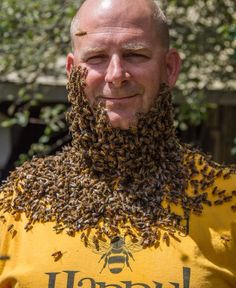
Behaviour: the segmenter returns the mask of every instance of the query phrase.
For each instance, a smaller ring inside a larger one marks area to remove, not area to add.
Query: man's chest
[[[169,288],[173,287],[180,288],[192,288],[231,287],[228,278],[229,271],[220,267],[220,255],[212,255],[212,251],[200,248],[191,237],[179,237],[178,240],[170,238],[170,241],[161,240],[157,247],[143,249],[141,245],[133,243],[121,235],[115,242],[109,241],[101,241],[97,250],[91,241],[86,246],[81,240],[80,234],[73,237],[64,234],[56,235],[48,225],[35,225],[32,231],[26,232],[22,231],[17,233],[8,246],[6,252],[10,257],[3,270],[0,283],[1,288],[11,287],[28,288],[73,288],[77,287],[92,288],[104,288],[108,287],[121,288]],[[16,283],[16,286],[8,283]]]

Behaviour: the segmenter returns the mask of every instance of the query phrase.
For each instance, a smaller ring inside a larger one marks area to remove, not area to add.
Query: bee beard
[[[194,198],[187,195],[187,183],[196,172],[194,153],[188,152],[189,164],[184,160],[187,149],[185,145],[180,144],[176,137],[173,122],[173,109],[170,92],[167,86],[163,84],[153,106],[147,114],[139,114],[137,126],[126,130],[111,128],[104,106],[100,103],[91,109],[84,91],[85,89],[87,71],[80,67],[72,70],[67,88],[69,100],[72,106],[67,118],[73,138],[72,144],[56,155],[43,158],[34,158],[12,173],[4,188],[4,200],[0,207],[13,214],[17,212],[25,212],[29,222],[29,228],[37,221],[47,222],[52,221],[56,222],[54,228],[58,232],[65,230],[71,236],[77,231],[93,227],[96,231],[94,241],[98,241],[100,236],[107,236],[111,239],[120,234],[119,226],[124,228],[124,233],[135,238],[138,231],[144,247],[154,244],[159,238],[159,228],[173,227],[177,230],[187,233],[187,226],[181,221],[188,216],[192,209],[202,210],[201,203],[205,201],[204,193],[195,205]],[[180,207],[178,214],[171,208],[173,203]],[[136,232],[132,232],[131,225]],[[31,191],[23,194],[22,191]]]
[[[80,152],[80,162],[84,169],[89,168],[92,173],[101,177],[110,179],[119,177],[124,182],[133,182],[135,178],[140,178],[153,176],[159,174],[160,178],[167,178],[163,175],[168,171],[173,175],[173,171],[182,171],[183,150],[175,134],[172,99],[171,94],[167,85],[162,84],[160,88],[160,92],[157,96],[149,112],[145,114],[137,113],[137,125],[126,130],[112,127],[109,121],[106,110],[102,102],[96,104],[91,108],[85,93],[86,70],[79,67],[72,70],[68,85],[68,98],[72,105],[71,110],[67,115],[67,119],[70,125],[70,130],[73,139],[72,146]]]
[[[174,214],[169,205],[172,201],[176,204],[181,203],[186,194],[187,182],[189,178],[189,172],[184,163],[185,146],[180,144],[176,136],[173,122],[173,108],[171,94],[167,85],[162,84],[160,92],[148,113],[138,115],[137,126],[126,130],[113,128],[110,123],[104,106],[101,102],[91,108],[85,94],[86,78],[87,71],[79,67],[72,70],[68,85],[68,97],[72,106],[67,115],[67,119],[70,125],[70,131],[72,135],[72,147],[70,152],[77,161],[76,165],[82,173],[82,182],[85,187],[86,193],[81,194],[80,199],[90,199],[88,204],[85,200],[80,200],[86,209],[90,208],[97,217],[90,217],[90,224],[99,230],[98,219],[102,219],[109,228],[107,231],[109,238],[119,234],[118,225],[130,221],[135,228],[145,234],[149,230],[150,237],[143,236],[148,244],[155,242],[156,236],[151,227],[161,227],[172,226],[184,231],[185,227],[180,225],[181,220],[187,215],[188,210],[183,209],[180,214]],[[82,216],[79,222],[83,223]],[[167,203],[164,208],[163,203]]]
[[[212,187],[214,193],[218,190],[215,181],[223,172],[222,168],[199,155],[199,152],[180,143],[176,137],[173,122],[173,109],[170,92],[167,86],[163,84],[153,106],[147,114],[139,114],[137,126],[126,130],[111,128],[104,106],[100,103],[91,109],[84,91],[87,71],[80,67],[72,70],[67,88],[69,99],[72,105],[71,110],[67,115],[73,139],[72,145],[66,147],[56,155],[43,158],[33,158],[30,162],[26,162],[19,168],[11,173],[9,178],[1,189],[0,211],[4,211],[12,214],[24,213],[29,221],[25,226],[26,231],[30,230],[36,222],[56,222],[53,228],[57,234],[65,230],[68,235],[73,236],[78,231],[94,228],[95,232],[92,242],[98,247],[98,240],[106,236],[112,239],[121,234],[130,236],[136,244],[141,237],[141,245],[145,247],[153,245],[158,248],[161,233],[160,229],[167,231],[163,236],[168,240],[167,232],[174,240],[182,232],[185,237],[188,233],[188,220],[192,213],[200,215],[203,209],[203,204],[213,205],[208,199],[208,194],[204,191],[206,187]],[[209,175],[202,169],[199,174],[197,163],[210,169]],[[216,206],[224,200],[220,198],[215,201]],[[189,194],[189,187],[194,189],[194,194]],[[232,170],[226,174],[236,172]],[[177,213],[175,208],[178,204]]]

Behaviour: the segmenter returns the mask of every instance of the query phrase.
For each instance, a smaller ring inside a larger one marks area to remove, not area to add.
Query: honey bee
[[[10,226],[9,224],[7,231],[12,235],[12,239],[13,238],[16,236],[17,232],[14,228],[14,225],[12,224]]]
[[[179,228],[180,232],[179,230],[178,235],[182,237],[187,237],[185,236],[189,235],[189,216],[187,216],[183,218],[183,221],[186,223],[181,227],[179,227],[180,229]]]
[[[217,186],[215,186],[212,191],[212,195],[216,195],[217,193],[217,188],[218,190]]]
[[[163,242],[165,242],[168,247],[170,244],[170,237],[168,233],[166,232],[165,231],[162,238]]]
[[[236,212],[236,205],[232,205],[231,208],[232,211],[235,212]]]
[[[232,192],[232,196],[236,196],[236,191],[234,189]]]
[[[4,216],[0,216],[0,220],[3,224],[4,222],[5,224],[6,220]]]
[[[224,179],[229,179],[231,175],[232,172],[230,171],[225,174],[223,176]]]
[[[14,226],[12,223],[10,226],[9,224],[7,231],[10,232],[13,230]]]
[[[232,196],[226,196],[222,199],[226,202],[230,202],[232,200]]]
[[[216,173],[216,177],[221,177],[223,173],[223,169],[221,169]]]
[[[201,157],[203,156],[199,157],[198,164],[201,165],[203,164],[203,157]]]
[[[223,200],[219,199],[213,202],[215,203],[213,204],[218,205],[222,205],[223,204]]]
[[[0,261],[5,261],[10,259],[11,258],[7,255],[0,255]]]
[[[32,229],[33,227],[32,223],[30,222],[28,222],[24,227],[25,230],[28,231]]]
[[[64,253],[60,251],[57,251],[53,253],[50,255],[54,258],[54,262],[56,262],[61,259]]]
[[[219,197],[223,197],[226,191],[227,190],[223,190],[219,192],[218,193]]]

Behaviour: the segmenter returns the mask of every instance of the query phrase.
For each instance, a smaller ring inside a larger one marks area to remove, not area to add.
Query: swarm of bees
[[[168,243],[171,236],[174,240],[176,231],[187,234],[188,230],[184,220],[188,219],[191,213],[201,215],[204,205],[219,205],[231,200],[235,193],[228,195],[218,190],[214,180],[221,177],[227,179],[235,171],[216,165],[198,151],[180,143],[176,136],[173,121],[173,108],[171,94],[167,86],[163,84],[152,108],[147,114],[140,114],[137,126],[126,130],[112,128],[107,118],[106,110],[100,102],[90,107],[85,94],[85,82],[87,71],[80,67],[74,69],[70,76],[68,87],[68,97],[72,107],[67,117],[73,139],[71,146],[64,147],[62,151],[56,155],[43,158],[36,158],[15,170],[2,188],[0,210],[11,213],[25,213],[29,221],[25,229],[30,230],[36,222],[56,222],[54,227],[56,234],[65,231],[72,236],[78,231],[95,228],[96,232],[93,241],[98,244],[98,239],[105,236],[111,239],[118,236],[120,227],[136,242],[138,235],[143,239],[142,243],[143,247],[154,245],[158,240],[160,228],[166,229],[162,240]],[[179,215],[172,210],[172,205],[178,205],[183,209]],[[206,191],[210,187],[215,200],[211,202]],[[136,230],[138,234],[132,232],[131,226]],[[236,210],[234,204],[231,209]]]

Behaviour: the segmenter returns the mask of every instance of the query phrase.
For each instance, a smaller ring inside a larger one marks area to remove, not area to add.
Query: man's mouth
[[[138,96],[138,94],[136,94],[134,95],[122,97],[108,97],[102,96],[99,98],[106,100],[110,100],[119,101],[133,98]]]

